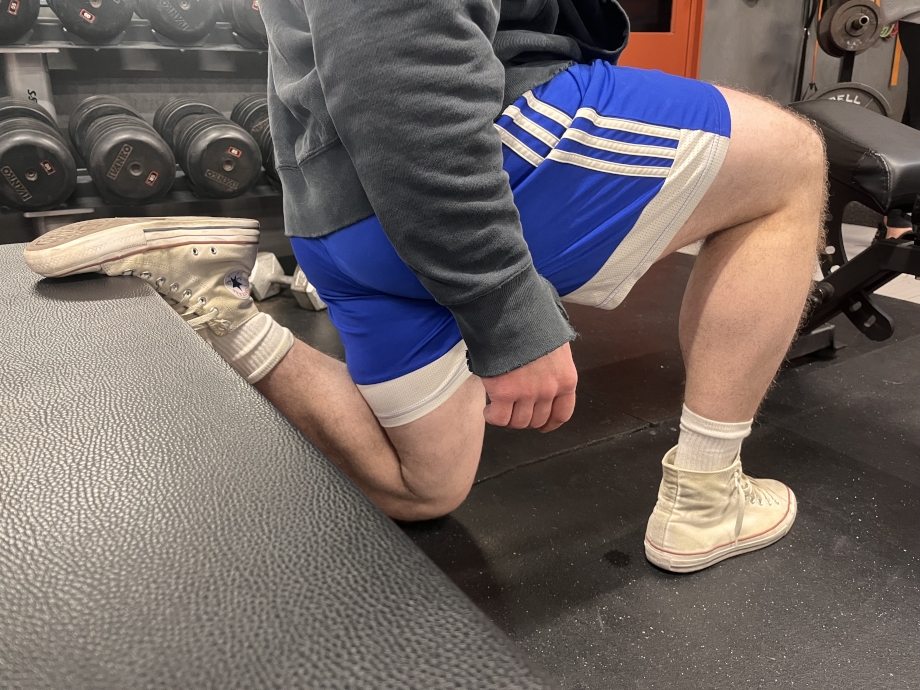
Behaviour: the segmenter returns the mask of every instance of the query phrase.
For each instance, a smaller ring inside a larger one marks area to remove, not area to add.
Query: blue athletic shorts
[[[656,72],[617,67],[598,60],[590,65],[576,65],[529,92],[506,109],[495,125],[503,141],[504,161],[536,270],[553,284],[564,301],[611,309],[621,302],[638,279],[660,255],[696,207],[714,179],[727,152],[731,126],[728,106],[719,91],[709,84]],[[322,238],[291,238],[297,261],[324,301],[344,343],[349,372],[384,427],[406,425],[439,407],[469,376],[461,334],[449,310],[439,305],[400,259],[374,216]]]

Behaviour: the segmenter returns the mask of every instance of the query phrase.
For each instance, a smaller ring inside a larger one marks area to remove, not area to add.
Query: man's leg
[[[796,516],[794,493],[778,481],[748,478],[742,471],[739,455],[742,439],[750,433],[750,424],[793,338],[811,283],[825,200],[825,166],[822,140],[809,123],[760,99],[726,89],[725,96],[732,115],[732,132],[728,153],[716,180],[664,254],[705,238],[686,290],[680,317],[679,334],[687,375],[679,443],[663,460],[664,476],[646,534],[646,554],[653,563],[671,571],[689,572],[705,568],[721,560],[766,546],[786,535]]]
[[[772,381],[797,329],[812,281],[815,255],[822,232],[822,214],[825,202],[825,166],[822,140],[806,121],[759,98],[724,89],[732,117],[732,134],[728,153],[720,171],[705,197],[665,251],[665,255],[706,237],[693,269],[683,302],[680,319],[680,339],[687,372],[686,405],[702,417],[725,422],[742,422],[752,418]]]
[[[269,400],[365,492],[377,506],[393,518],[404,520],[424,520],[445,515],[461,504],[471,488],[479,461],[485,424],[482,412],[485,402],[484,390],[479,379],[473,375],[442,405],[422,418],[405,425],[386,429],[381,426],[343,364],[313,349],[298,340],[280,364],[255,385]]]

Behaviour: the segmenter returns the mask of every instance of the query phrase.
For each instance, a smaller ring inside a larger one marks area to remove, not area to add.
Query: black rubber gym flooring
[[[677,254],[653,268],[619,309],[608,313],[572,306],[569,314],[581,337],[572,346],[580,374],[578,406],[571,423],[550,435],[489,429],[477,482],[467,502],[448,518],[403,527],[408,535],[517,643],[568,690],[624,688],[920,688],[920,306],[881,297],[878,303],[897,319],[896,336],[883,344],[870,342],[840,318],[837,338],[845,346],[834,360],[798,363],[781,373],[742,452],[747,473],[785,480],[797,493],[800,513],[791,533],[776,545],[691,575],[673,575],[653,567],[644,558],[642,543],[646,521],[655,501],[662,455],[676,442],[683,372],[677,341],[677,314],[693,258]],[[284,294],[262,305],[309,343],[340,358],[343,350],[326,315],[300,311]]]

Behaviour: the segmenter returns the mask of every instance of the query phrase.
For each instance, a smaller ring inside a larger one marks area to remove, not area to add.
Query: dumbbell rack
[[[70,51],[172,51],[182,53],[201,51],[233,53],[264,53],[267,49],[252,44],[234,33],[229,24],[220,21],[202,42],[192,45],[174,44],[154,33],[147,20],[135,17],[125,32],[115,40],[106,44],[90,44],[66,32],[62,23],[44,6],[33,30],[16,44],[0,46],[0,53],[9,94],[29,98],[56,115],[46,55]],[[154,204],[130,207],[110,207],[101,199],[86,169],[78,169],[77,190],[64,206],[50,210],[26,212],[0,208],[0,244],[27,241],[32,238],[16,232],[2,232],[4,220],[24,219],[33,237],[61,225],[89,218],[116,215],[164,215],[198,213],[205,215],[235,214],[281,216],[280,189],[263,174],[254,188],[236,199],[222,200],[196,197],[191,191],[183,172],[177,167],[176,180],[167,196]],[[246,210],[233,213],[234,208]]]
[[[90,44],[66,32],[57,17],[40,15],[31,33],[15,44],[0,46],[0,53],[54,52],[66,49],[86,49],[95,50],[118,49],[163,50],[203,50],[265,52],[265,48],[257,46],[234,34],[229,24],[220,21],[201,44],[181,45],[173,43],[155,33],[147,20],[135,17],[125,32],[111,43],[105,44]]]

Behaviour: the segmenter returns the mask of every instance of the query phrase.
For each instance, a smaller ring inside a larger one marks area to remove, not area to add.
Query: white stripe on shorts
[[[717,175],[728,150],[729,138],[699,130],[682,130],[675,160],[661,189],[643,211],[635,225],[598,272],[582,287],[562,297],[563,301],[608,309],[612,309],[619,305],[637,281],[658,258],[695,209]]]
[[[561,140],[525,115],[517,106],[511,105],[506,108],[503,115],[512,119],[513,123],[552,149],[545,158],[531,148],[498,123],[494,125],[499,132],[502,142],[515,153],[536,168],[546,160],[573,165],[609,174],[643,177],[667,177],[669,166],[650,166],[608,161],[583,154],[559,150],[555,148]],[[653,157],[671,160],[676,157],[676,149],[660,146],[633,144],[596,136],[575,128],[570,128],[562,135],[562,139],[568,139],[597,150],[639,157]],[[578,116],[610,129],[674,139],[678,138],[680,130],[615,118],[602,117],[589,107],[578,110]],[[529,92],[528,104],[535,110],[548,117],[550,112],[554,113],[554,119],[561,123],[560,111],[540,101]]]
[[[573,119],[560,110],[549,104],[543,102],[536,98],[532,91],[527,91],[523,95],[529,107],[540,114],[558,123],[567,128],[572,124]]]
[[[548,154],[547,159],[562,163],[573,165],[605,173],[624,176],[643,177],[668,177],[670,168],[661,166],[642,166],[611,162],[571,152],[555,149]]]
[[[615,130],[667,139],[680,140],[682,130],[618,118],[605,117],[599,114],[592,108],[580,108],[576,113],[576,119],[581,118],[586,119],[596,126],[605,129]]]
[[[544,158],[538,154],[497,123],[493,125],[498,131],[502,142],[515,153],[535,167],[537,167],[544,162]]]
[[[677,153],[676,148],[671,148],[659,146],[634,144],[595,136],[579,129],[568,129],[563,135],[562,139],[569,139],[581,144],[594,148],[621,154],[669,159],[674,159]]]
[[[559,138],[535,122],[530,119],[515,106],[511,105],[506,108],[503,114],[510,117],[515,124],[534,137],[551,148],[554,148],[559,142]]]

